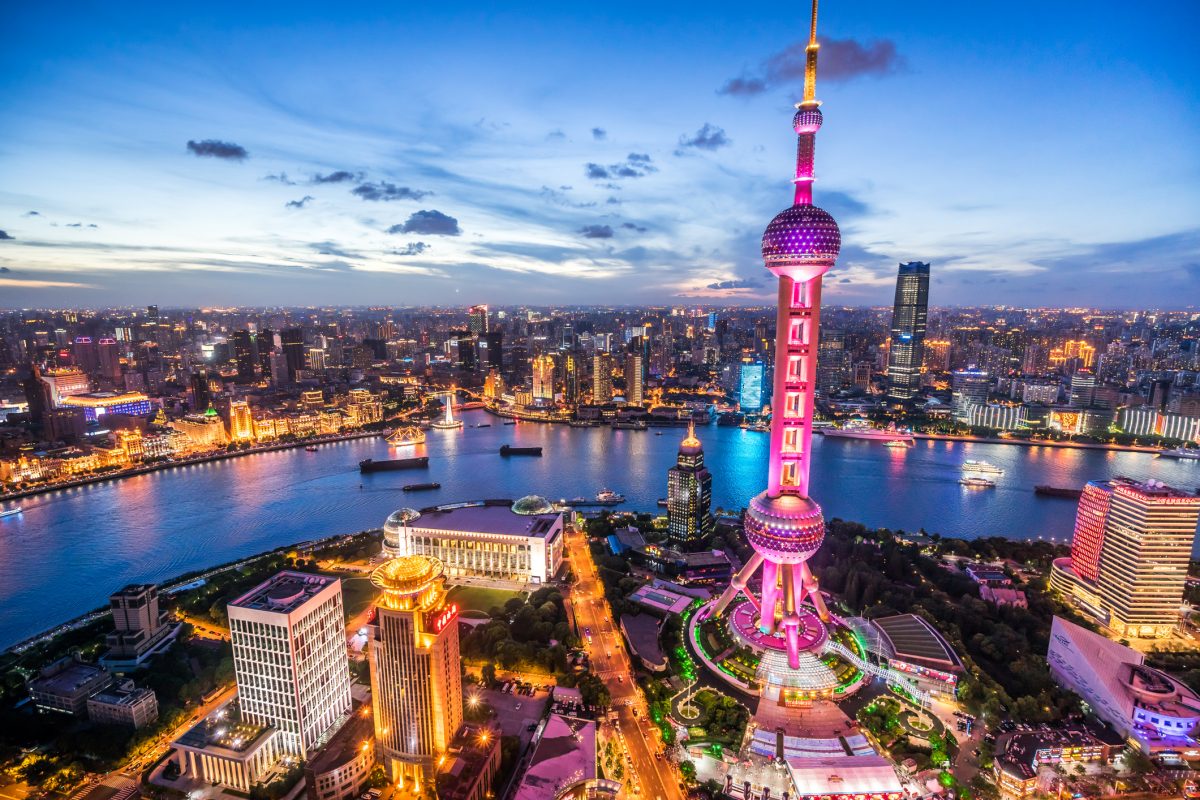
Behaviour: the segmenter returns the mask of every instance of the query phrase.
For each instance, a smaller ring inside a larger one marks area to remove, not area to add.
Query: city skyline
[[[395,304],[624,302],[632,282],[653,303],[768,303],[770,291],[757,262],[758,221],[770,215],[786,177],[776,170],[792,144],[773,122],[798,96],[797,52],[804,25],[787,26],[783,7],[755,11],[659,9],[630,26],[619,12],[602,20],[578,11],[511,12],[484,19],[469,11],[341,12],[335,17],[298,6],[284,22],[268,8],[233,11],[216,5],[183,28],[164,10],[83,11],[64,20],[24,9],[12,21],[19,35],[3,58],[6,95],[23,113],[1,116],[0,283],[4,307],[87,305],[368,304],[386,296]],[[934,263],[933,305],[978,303],[1178,307],[1200,281],[1196,257],[1196,72],[1185,34],[1197,12],[1183,3],[1160,7],[1158,17],[1129,16],[1114,4],[1044,8],[1014,24],[997,24],[986,10],[950,17],[944,7],[828,9],[825,98],[838,101],[837,130],[822,154],[829,177],[817,189],[846,229],[847,249],[825,292],[829,304],[886,305],[897,263],[917,259]],[[1110,118],[1116,98],[1138,98],[1137,144]],[[1109,163],[1118,149],[1123,159],[1121,204],[1111,203]],[[570,91],[555,75],[573,73]]]

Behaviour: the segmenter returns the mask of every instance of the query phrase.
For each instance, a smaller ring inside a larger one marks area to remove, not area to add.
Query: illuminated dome
[[[445,569],[442,561],[433,557],[421,555],[410,555],[391,559],[373,570],[370,577],[372,584],[386,593],[401,595],[411,595],[419,592],[441,577]]]
[[[394,558],[402,554],[407,548],[406,536],[408,524],[421,517],[420,511],[410,508],[402,508],[392,513],[385,522],[383,528],[383,554],[388,557]]]
[[[682,441],[679,448],[680,455],[695,455],[700,453],[702,449],[702,445],[695,433],[695,425],[693,420],[689,424],[688,434]]]
[[[554,510],[552,505],[545,497],[534,495],[530,495],[521,498],[512,505],[511,509],[514,513],[522,515],[536,515],[550,513]]]
[[[823,121],[823,116],[818,107],[810,108],[799,108],[793,118],[793,128],[797,134],[815,134],[821,126]]]
[[[401,508],[390,515],[384,525],[403,526],[417,519],[421,516],[420,512],[415,509],[409,508]]]
[[[781,564],[795,564],[808,560],[820,547],[826,532],[821,507],[810,498],[784,494],[773,499],[764,492],[751,499],[745,521],[744,528],[748,541],[756,551],[772,561]]]
[[[766,267],[778,275],[787,275],[798,280],[805,280],[822,274],[832,267],[840,251],[841,238],[839,227],[831,215],[822,209],[809,205],[794,205],[776,215],[766,228],[762,241],[762,253]]]

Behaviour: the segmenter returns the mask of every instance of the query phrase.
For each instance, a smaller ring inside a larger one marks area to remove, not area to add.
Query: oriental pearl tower
[[[809,495],[810,454],[822,277],[834,265],[840,251],[841,233],[832,215],[813,204],[815,135],[824,121],[815,93],[818,46],[816,38],[817,0],[813,0],[802,103],[797,104],[792,126],[798,136],[794,204],[773,217],[761,239],[764,265],[778,278],[776,349],[767,489],[751,500],[743,528],[755,552],[714,606],[714,615],[721,616],[740,593],[744,593],[753,609],[745,608],[747,626],[765,648],[786,649],[788,666],[794,671],[800,667],[801,653],[819,650],[828,640],[830,619],[807,561],[821,546],[825,532],[822,509]],[[748,580],[761,568],[761,596],[756,599],[747,587]]]

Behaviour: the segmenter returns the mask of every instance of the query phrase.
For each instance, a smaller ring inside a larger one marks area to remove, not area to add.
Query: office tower
[[[578,404],[581,388],[581,367],[579,356],[574,353],[567,353],[563,356],[564,386],[564,399],[567,404]]]
[[[171,630],[164,613],[160,610],[157,586],[150,584],[131,584],[110,595],[110,606],[115,631],[106,635],[106,643],[109,649],[101,659],[102,665],[111,668],[133,669],[145,659],[156,646],[163,642]]]
[[[229,418],[230,432],[230,440],[236,442],[249,441],[254,438],[254,428],[251,410],[248,401],[231,401],[230,406]]]
[[[281,349],[285,359],[287,370],[287,381],[291,383],[296,381],[298,374],[305,370],[306,366],[305,350],[303,332],[301,328],[291,328],[283,331],[281,335]]]
[[[916,261],[900,264],[896,284],[891,331],[888,369],[889,397],[895,400],[907,400],[916,396],[920,387],[920,377],[924,354],[924,339],[926,333],[930,264]]]
[[[672,546],[686,550],[693,549],[701,545],[713,532],[715,525],[711,512],[712,474],[705,468],[703,451],[692,422],[689,426],[688,434],[680,444],[676,465],[668,469],[668,541]]]
[[[240,382],[253,382],[256,376],[256,361],[254,343],[254,338],[250,331],[243,329],[234,333],[233,340],[233,352],[237,373],[237,377]]]
[[[554,400],[554,358],[549,355],[541,355],[534,358],[532,364],[532,396],[535,404],[544,405],[552,404]]]
[[[625,392],[626,404],[640,406],[644,404],[644,369],[645,359],[640,352],[627,354],[624,371],[625,382],[626,386]]]
[[[159,317],[159,310],[157,305],[149,305],[146,307],[147,313],[147,318],[153,321],[157,321]]]
[[[486,335],[487,362],[489,367],[502,371],[503,367],[503,330],[499,328],[488,331]]]
[[[923,363],[926,370],[932,372],[949,372],[950,364],[951,342],[946,340],[930,340],[924,342],[924,354]]]
[[[1084,408],[1092,405],[1096,387],[1095,376],[1088,372],[1079,372],[1071,376],[1069,404],[1074,407]]]
[[[451,334],[456,354],[456,364],[460,370],[471,372],[475,370],[477,362],[476,353],[477,337],[469,331],[456,331]]]
[[[788,669],[799,671],[802,652],[808,655],[823,643],[806,636],[809,630],[826,630],[831,621],[807,561],[818,550],[825,535],[822,509],[809,495],[809,473],[822,277],[835,264],[841,245],[839,226],[829,213],[813,205],[815,135],[824,120],[815,93],[818,46],[816,38],[817,3],[813,0],[810,38],[807,46],[803,99],[793,116],[793,128],[798,136],[794,204],[777,215],[766,228],[761,244],[765,265],[778,279],[775,370],[767,488],[751,500],[745,518],[745,533],[755,552],[714,606],[715,615],[723,615],[739,592],[749,593],[747,580],[762,569],[761,601],[749,600],[757,614],[757,630],[768,635],[783,630]],[[815,613],[802,606],[806,600],[812,603]]]
[[[239,702],[243,718],[250,723],[277,727],[281,750],[302,759],[340,725],[351,710],[350,680],[346,651],[344,614],[340,579],[284,570],[227,605]]]
[[[593,355],[592,394],[592,402],[596,405],[602,405],[611,402],[613,397],[612,382],[613,367],[611,354],[605,352]]]
[[[563,326],[561,333],[561,349],[566,350],[574,350],[576,345],[574,329],[572,324],[568,323]]]
[[[191,385],[193,397],[192,411],[204,411],[212,405],[212,395],[209,375],[206,367],[197,367],[191,378]]]
[[[828,330],[822,334],[818,348],[817,365],[817,390],[827,395],[850,383],[850,357],[845,347],[845,330]]]
[[[257,354],[259,365],[259,371],[264,379],[270,380],[272,376],[271,361],[271,357],[275,349],[275,335],[273,331],[269,329],[264,329],[258,332],[257,341]]]
[[[740,410],[744,413],[757,414],[763,409],[763,386],[765,367],[761,362],[746,360],[739,365],[738,386],[738,402]]]
[[[85,375],[94,375],[98,369],[98,358],[95,346],[91,337],[81,337],[75,337],[72,347],[72,361]]]
[[[469,309],[469,330],[471,334],[475,336],[477,340],[484,338],[489,331],[489,307],[485,304],[471,306]]]
[[[989,389],[991,385],[989,375],[986,371],[974,369],[953,371],[951,378],[952,400],[952,412],[956,421],[965,422],[969,420],[971,407],[986,405]]]
[[[99,365],[99,373],[102,379],[115,383],[121,379],[121,373],[120,352],[116,340],[110,337],[98,339],[97,348],[97,353]]]
[[[326,354],[325,350],[318,348],[309,348],[307,352],[307,359],[310,370],[316,373],[323,373],[326,368]]]
[[[1139,482],[1125,477],[1106,481],[1092,481],[1085,488],[1079,502],[1070,558],[1056,560],[1052,567],[1050,585],[1107,626],[1117,637],[1142,638],[1170,637],[1177,626],[1189,562],[1200,516],[1200,497],[1151,481]]]
[[[391,559],[375,569],[370,580],[381,592],[369,632],[369,659],[377,754],[390,779],[408,788],[422,787],[432,781],[438,757],[445,753],[463,718],[457,607],[446,604],[443,577],[444,566],[438,559],[421,555],[409,555]]]

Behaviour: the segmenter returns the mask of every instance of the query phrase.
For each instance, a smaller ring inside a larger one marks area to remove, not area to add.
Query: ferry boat
[[[669,503],[667,498],[659,498],[657,501],[657,505],[664,508],[668,507]]]
[[[884,442],[884,447],[904,449],[914,446],[914,443],[910,440],[892,440]]]
[[[964,477],[959,480],[959,483],[966,487],[975,488],[994,488],[996,483],[988,479],[980,477]]]
[[[614,491],[607,489],[602,489],[596,496],[596,503],[603,505],[616,505],[624,502],[626,498],[622,495]]]
[[[882,429],[873,427],[866,419],[857,418],[849,421],[841,428],[831,428],[815,429],[826,437],[862,439],[873,441],[910,443],[914,440],[911,432],[896,428],[894,424]]]
[[[316,445],[310,444],[306,445],[304,449],[308,452],[316,452],[318,449]]]
[[[1163,458],[1186,460],[1200,461],[1200,449],[1196,448],[1190,448],[1180,447],[1175,449],[1163,451],[1158,454],[1158,457]]]
[[[0,518],[2,518],[17,515],[22,513],[23,509],[19,506],[13,508],[7,509],[0,509]]]
[[[1004,470],[986,461],[974,460],[965,460],[961,466],[962,472],[969,472],[1002,475],[1004,474]]]

